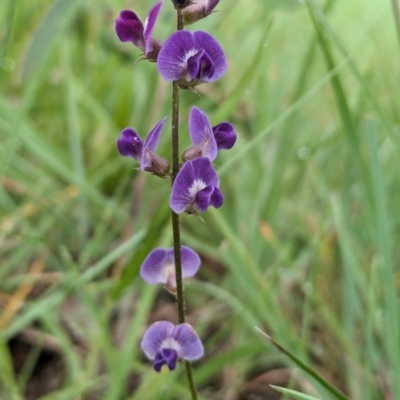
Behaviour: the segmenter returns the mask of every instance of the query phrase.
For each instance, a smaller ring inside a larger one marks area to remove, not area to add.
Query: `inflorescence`
[[[206,113],[193,105],[190,112],[188,128],[192,146],[182,153],[182,164],[172,160],[173,172],[170,172],[170,162],[155,153],[166,118],[157,123],[144,141],[132,127],[123,129],[117,142],[117,147],[121,156],[134,158],[139,164],[141,171],[146,171],[160,177],[173,179],[169,205],[172,211],[172,217],[178,221],[178,246],[176,244],[174,231],[174,247],[169,249],[159,248],[152,250],[145,259],[140,269],[141,276],[148,284],[163,284],[168,291],[177,296],[178,303],[184,304],[182,284],[182,279],[194,276],[200,267],[201,261],[199,255],[187,246],[180,245],[179,222],[179,214],[184,213],[197,215],[201,212],[205,213],[210,205],[218,209],[223,203],[224,197],[220,189],[220,179],[212,163],[216,159],[219,150],[232,148],[236,140],[235,128],[230,122],[223,122],[212,126]],[[127,10],[122,11],[116,21],[115,27],[117,35],[122,42],[130,42],[142,51],[141,59],[157,63],[157,69],[164,80],[173,82],[174,90],[178,90],[178,101],[175,105],[179,112],[179,89],[191,89],[200,84],[216,81],[224,75],[227,69],[226,57],[218,41],[207,32],[183,30],[183,25],[192,24],[212,13],[219,0],[172,0],[178,16],[178,30],[163,42],[154,39],[152,35],[157,19],[162,7],[162,1],[151,7],[144,24],[133,11]],[[144,335],[141,346],[147,357],[153,361],[154,370],[159,371],[165,365],[171,370],[175,370],[178,360],[192,361],[201,358],[204,353],[202,342],[191,326],[184,322],[184,318],[178,326],[166,321],[159,321],[150,326]],[[191,371],[187,368],[189,380],[191,382]]]

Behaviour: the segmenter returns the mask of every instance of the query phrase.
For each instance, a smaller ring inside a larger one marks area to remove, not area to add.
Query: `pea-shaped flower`
[[[178,173],[173,184],[170,199],[170,207],[176,213],[186,212],[192,214],[197,214],[198,210],[205,212],[210,205],[217,208],[222,205],[224,198],[219,189],[220,180],[209,159],[205,157],[199,157],[186,162],[182,167]]]
[[[189,118],[189,132],[193,146],[185,151],[182,156],[183,160],[190,160],[200,156],[208,157],[213,162],[217,156],[218,150],[229,149],[233,146],[236,140],[236,133],[233,125],[227,122],[224,122],[212,127],[206,113],[196,107],[192,107]]]
[[[153,366],[156,371],[160,372],[163,365],[167,365],[170,370],[174,370],[178,360],[185,360],[189,361],[196,360],[202,357],[204,353],[204,349],[201,341],[191,325],[185,323],[174,326],[173,324],[167,321],[160,321],[151,325],[145,333],[141,345],[143,351],[150,360],[154,360]]]
[[[156,248],[149,253],[141,266],[140,271],[141,276],[148,284],[164,284],[167,289],[174,294],[176,293],[176,282],[175,265],[174,248],[167,249],[163,248]],[[201,262],[200,258],[196,252],[186,246],[181,246],[182,277],[185,278],[194,276],[200,267]]]
[[[121,155],[125,157],[131,157],[140,163],[140,169],[143,171],[147,171],[161,177],[165,177],[168,175],[169,167],[168,161],[161,157],[155,154],[156,147],[157,147],[162,129],[166,119],[165,117],[153,128],[144,142],[133,128],[125,128],[121,133],[117,143],[117,147]]]
[[[158,70],[163,78],[167,81],[177,81],[181,88],[188,89],[205,82],[211,82],[215,81],[224,75],[227,69],[227,64],[225,55],[219,43],[208,33],[201,31],[190,32],[188,31],[177,31],[170,36],[163,45],[158,56],[157,63]]]
[[[161,45],[158,41],[152,38],[152,33],[157,19],[162,6],[162,1],[151,8],[145,21],[144,25],[135,13],[129,10],[123,10],[120,14],[115,23],[115,29],[119,39],[123,42],[132,42],[137,47],[143,51],[144,57],[150,61],[156,61]]]

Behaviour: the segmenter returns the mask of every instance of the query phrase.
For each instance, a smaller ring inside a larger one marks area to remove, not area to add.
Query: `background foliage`
[[[217,12],[191,29],[209,30],[222,44],[229,59],[229,73],[215,84],[199,86],[199,93],[183,92],[181,115],[181,147],[188,145],[187,118],[192,103],[207,111],[213,124],[226,120],[235,124],[240,138],[232,151],[218,155],[217,166],[226,200],[222,208],[205,214],[205,225],[193,217],[183,217],[183,241],[201,254],[203,262],[198,278],[187,283],[188,318],[205,342],[206,357],[193,366],[202,399],[278,399],[267,384],[286,385],[323,399],[335,398],[310,375],[288,369],[293,363],[253,329],[257,326],[354,400],[400,399],[399,308],[399,202],[399,45],[390,1],[304,1],[221,1]],[[144,328],[155,319],[176,320],[173,299],[160,288],[146,286],[137,275],[141,261],[154,246],[171,246],[168,206],[169,183],[134,171],[132,160],[121,158],[114,144],[122,127],[133,126],[144,136],[164,115],[170,117],[171,87],[159,78],[155,65],[135,61],[139,54],[133,46],[119,42],[114,32],[114,20],[122,8],[134,9],[143,19],[153,2],[110,0],[7,0],[0,3],[0,151],[1,166],[0,217],[0,399],[11,399],[188,399],[183,368],[172,374],[156,374],[138,348]],[[154,36],[165,39],[175,27],[173,7],[166,0]],[[161,154],[170,157],[170,139],[166,128],[161,143]]]

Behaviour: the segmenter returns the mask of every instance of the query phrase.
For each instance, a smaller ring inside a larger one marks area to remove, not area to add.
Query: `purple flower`
[[[140,271],[141,276],[147,283],[152,284],[162,283],[172,293],[176,294],[176,282],[175,267],[174,248],[167,249],[163,248],[156,248],[150,252],[142,264]],[[197,253],[188,247],[184,246],[181,246],[182,277],[185,278],[195,275],[200,266],[201,262],[200,258]]]
[[[196,107],[192,107],[189,119],[189,132],[193,146],[185,151],[182,156],[183,160],[187,161],[195,158],[201,156],[209,158],[211,161],[215,160],[218,150],[229,149],[233,146],[236,140],[236,133],[232,124],[225,122],[219,124],[212,128],[206,113]]]
[[[163,365],[167,365],[170,370],[175,370],[177,361],[182,359],[190,361],[199,359],[204,355],[204,349],[202,343],[195,331],[189,324],[185,323],[174,326],[173,324],[167,321],[160,321],[151,325],[145,333],[141,345],[142,349],[146,355],[150,360],[154,360],[153,366],[156,371],[160,372]]]
[[[176,213],[180,213],[185,212],[197,215],[197,209],[205,213],[210,205],[217,208],[222,205],[224,198],[219,189],[219,178],[209,159],[205,157],[198,157],[194,159],[186,162],[182,167],[178,173],[173,184],[170,200],[170,207]]]
[[[129,10],[123,10],[120,14],[115,23],[115,29],[119,39],[123,42],[132,42],[137,47],[143,51],[146,59],[150,61],[156,61],[161,47],[160,43],[151,37],[156,21],[162,6],[162,1],[151,8],[145,21],[144,25],[135,13]]]
[[[167,81],[178,81],[181,88],[188,89],[204,82],[211,82],[215,81],[225,74],[227,67],[226,57],[219,43],[208,33],[201,31],[190,32],[188,31],[177,31],[169,37],[162,47],[158,56],[157,63],[158,69],[162,77]]]
[[[191,5],[183,9],[183,17],[185,25],[191,24],[201,19],[206,17],[211,14],[214,8],[216,7],[220,0],[194,0]]]
[[[168,161],[161,157],[155,154],[155,152],[163,126],[165,122],[166,118],[164,118],[152,129],[144,143],[143,141],[133,128],[125,128],[121,133],[117,143],[117,147],[121,155],[125,157],[129,156],[140,162],[140,169],[143,171],[147,171],[161,177],[165,177],[168,175],[169,167]]]

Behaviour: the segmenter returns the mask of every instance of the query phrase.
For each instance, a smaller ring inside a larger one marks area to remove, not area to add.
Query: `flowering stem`
[[[181,249],[180,226],[180,220],[179,215],[172,210],[172,224],[174,248],[175,268],[177,295],[178,319],[180,324],[185,322],[185,300],[183,290],[182,272]],[[177,83],[173,81],[172,106],[172,185],[179,170],[179,93],[180,89]],[[192,397],[193,400],[197,400],[197,393],[194,382],[191,366],[189,362],[185,362],[186,371]],[[183,30],[183,20],[181,10],[177,10],[177,30]]]

